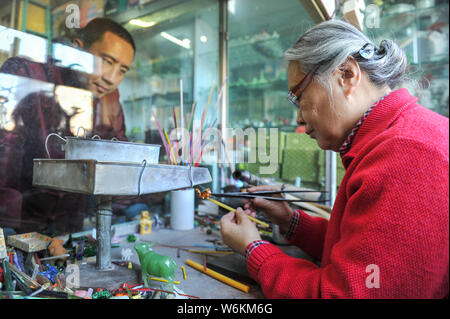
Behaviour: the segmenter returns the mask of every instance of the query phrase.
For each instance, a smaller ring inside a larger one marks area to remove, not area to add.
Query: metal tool
[[[235,170],[232,175],[235,179],[240,180],[247,183],[247,184],[252,185],[258,186],[259,185],[263,185],[267,184],[263,179],[256,175],[250,173],[249,171],[245,170]]]
[[[325,200],[315,200],[293,199],[289,199],[280,197],[266,196],[265,195],[275,194],[292,193],[308,193],[312,192],[317,193],[327,193],[324,191],[317,191],[307,190],[303,191],[295,190],[281,190],[279,191],[270,191],[248,192],[243,192],[221,193],[211,193],[211,196],[220,197],[224,197],[247,198],[260,198],[268,200],[276,201],[293,202],[314,202],[316,203],[325,202]]]
[[[59,259],[65,257],[70,257],[70,254],[61,254],[63,255],[53,256],[39,259],[41,260],[39,261],[46,261],[50,260]]]
[[[232,212],[236,212],[236,209],[229,206],[225,204],[211,198],[212,194],[210,188],[208,188],[204,191],[202,192],[197,188],[195,189],[198,195],[201,199],[205,199],[210,201],[223,208],[228,210]],[[266,228],[269,228],[269,224],[268,224],[257,219],[253,217],[247,215],[248,218],[256,223],[257,223]]]

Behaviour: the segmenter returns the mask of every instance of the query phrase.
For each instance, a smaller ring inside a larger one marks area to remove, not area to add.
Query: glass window
[[[137,44],[137,51],[135,59],[135,67],[129,72],[121,85],[121,101],[123,101],[127,134],[131,140],[151,142],[161,141],[156,122],[169,133],[175,126],[175,118],[177,127],[181,127],[181,102],[183,102],[184,120],[186,127],[191,117],[192,106],[196,102],[195,118],[201,117],[201,111],[205,109],[212,84],[217,83],[218,73],[218,17],[217,4],[203,1],[191,1],[151,15],[132,19],[125,25],[131,32]],[[215,110],[211,108],[210,115],[213,119]],[[218,94],[215,89],[213,99]],[[183,94],[180,95],[181,85]]]
[[[254,138],[249,138],[244,145],[237,145],[236,148],[243,148],[247,156],[245,161],[237,164],[237,168],[248,170],[250,173],[259,175],[275,182],[285,182],[307,187],[320,188],[323,184],[323,151],[304,132],[304,127],[299,127],[296,122],[297,111],[286,99],[288,89],[287,80],[287,64],[283,58],[284,51],[291,47],[301,34],[315,23],[299,1],[241,0],[243,1],[229,1],[228,11],[229,41],[228,51],[229,59],[229,125],[234,128],[241,128],[255,134]],[[269,166],[266,156],[274,160],[276,167],[268,172],[260,169]],[[233,141],[229,141],[230,149]]]
[[[405,50],[409,66],[408,71],[410,81],[404,85],[413,95],[418,97],[420,104],[442,115],[449,116],[449,86],[448,82],[449,74],[449,2],[442,0],[419,0],[415,1],[404,1],[400,3],[393,1],[368,1],[365,18],[363,24],[364,32],[373,38],[377,45],[385,38],[392,39]]]
[[[93,196],[93,188],[86,188],[87,179],[76,185],[77,178],[54,179],[44,186],[36,187],[35,179],[43,169],[34,170],[37,160],[70,158],[70,138],[111,140],[155,144],[160,156],[153,163],[186,165],[200,163],[203,142],[199,137],[200,129],[217,126],[218,66],[218,2],[207,0],[171,1],[170,5],[143,3],[138,7],[138,1],[104,1],[100,0],[80,1],[13,1],[0,7],[0,52],[0,227],[18,233],[36,231],[51,235],[89,230],[96,226],[97,196]],[[165,214],[166,192],[135,198],[115,197],[112,203],[112,224],[131,221],[144,210],[152,210]],[[175,126],[190,128],[183,141],[175,130]],[[159,127],[167,133],[171,143],[160,132]],[[89,30],[90,22],[101,23]],[[110,21],[99,22],[94,18],[105,18]],[[46,171],[48,177],[57,170]],[[71,168],[60,166],[66,173]],[[204,122],[192,120],[202,118],[204,113]],[[208,168],[215,170],[213,162]],[[164,148],[169,143],[172,149]],[[169,190],[176,186],[168,185]]]
[[[0,51],[7,52],[13,51],[12,54],[21,56],[26,57],[38,62],[46,62],[46,56],[47,42],[44,38],[23,32],[12,29],[2,26],[0,26],[0,31],[2,39],[0,46]]]

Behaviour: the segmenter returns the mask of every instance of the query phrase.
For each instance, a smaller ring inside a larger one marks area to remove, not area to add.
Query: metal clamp
[[[66,139],[65,139],[59,135],[55,133],[53,133],[49,134],[46,138],[45,143],[45,148],[47,155],[49,159],[51,158],[50,155],[48,148],[48,141],[51,136],[56,136],[65,142],[67,142]]]
[[[147,163],[145,159],[142,162],[142,169],[139,176],[138,183],[138,191],[136,199],[137,198],[140,196],[140,189],[142,176],[146,166],[146,162]]]
[[[86,130],[84,129],[85,128],[80,126],[77,130],[76,138],[77,137],[78,138],[79,137],[79,133],[80,129],[83,129],[84,135],[85,140],[87,138],[86,134]]]
[[[189,165],[189,175],[190,187],[192,188],[194,186],[192,172],[192,167],[193,166]]]

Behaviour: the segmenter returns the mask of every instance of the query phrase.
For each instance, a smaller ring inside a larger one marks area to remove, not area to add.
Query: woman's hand
[[[249,201],[245,200],[244,209],[253,211],[255,210],[259,210],[273,223],[279,225],[281,230],[285,232],[288,230],[293,212],[287,202],[273,201],[260,198],[254,198]],[[279,191],[280,189],[275,186],[265,185],[253,187],[248,189],[248,192],[269,191]],[[270,194],[266,196],[274,196],[282,198],[281,194]]]
[[[222,238],[223,242],[235,251],[243,255],[244,255],[247,247],[252,242],[257,240],[261,240],[261,238],[255,224],[245,215],[250,215],[254,218],[254,214],[249,210],[243,211],[243,209],[239,207],[236,211],[236,213],[230,212],[222,217],[220,227],[221,225],[221,230]]]

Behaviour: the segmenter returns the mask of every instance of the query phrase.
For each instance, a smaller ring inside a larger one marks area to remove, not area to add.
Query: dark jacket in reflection
[[[86,208],[84,195],[36,188],[32,186],[33,166],[33,158],[47,158],[45,147],[45,140],[48,134],[57,133],[63,136],[70,136],[69,123],[70,118],[48,92],[36,92],[28,95],[19,102],[13,114],[16,125],[14,131],[0,133],[0,227],[12,227],[18,232],[41,231],[66,233],[80,231],[83,225],[83,219]],[[15,57],[7,60],[0,68],[0,72],[12,74],[61,85],[70,86],[79,88],[83,83],[69,70],[46,64],[42,64]],[[114,137],[120,140],[126,140],[123,112],[120,104],[118,90],[94,102],[93,134],[99,135],[102,139],[110,139]],[[64,158],[60,141],[48,142],[49,151],[52,158]]]
[[[9,213],[1,223],[14,228],[19,232],[40,231],[45,230],[49,232],[72,232],[82,230],[85,207],[83,195],[37,188],[32,186],[33,168],[33,158],[47,158],[47,153],[45,147],[45,141],[48,134],[57,133],[62,136],[71,136],[68,123],[69,117],[55,100],[50,92],[35,92],[28,95],[18,103],[13,113],[15,128],[2,139],[1,143],[0,159],[1,165],[0,173],[1,193],[15,196],[8,199],[3,194],[1,204]],[[48,150],[51,158],[64,158],[60,140],[48,144]],[[17,211],[12,211],[11,206]]]
[[[12,74],[30,78],[55,84],[79,88],[85,88],[85,79],[80,76],[81,74],[73,71],[67,68],[58,67],[51,64],[44,64],[30,61],[26,59],[18,57],[14,57],[7,60],[0,68],[0,72]],[[94,99],[93,104],[93,130],[92,135],[98,135],[103,139],[110,139],[114,137],[120,140],[127,141],[123,110],[119,100],[120,96],[117,89],[101,99]]]

